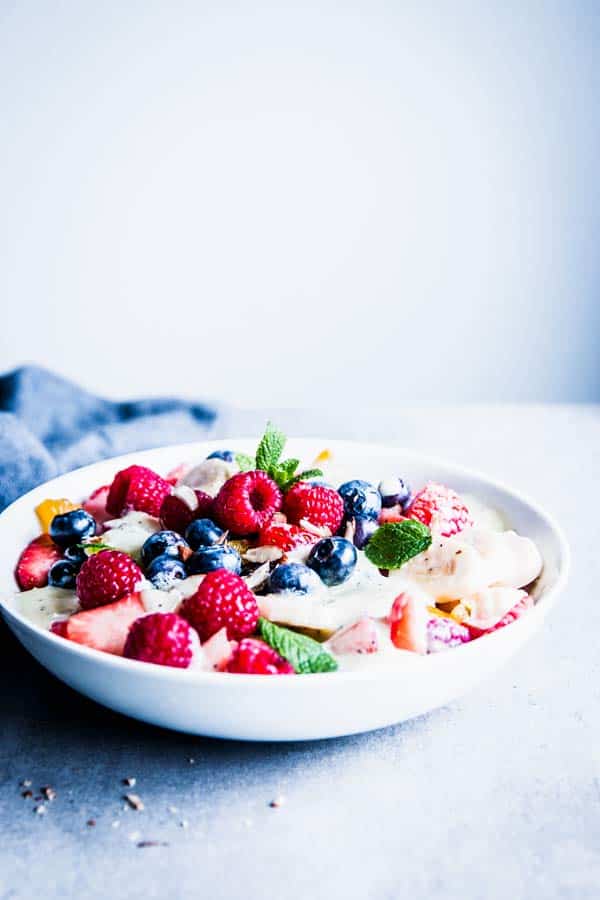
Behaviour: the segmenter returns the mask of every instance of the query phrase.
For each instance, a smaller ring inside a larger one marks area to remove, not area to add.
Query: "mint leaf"
[[[256,460],[252,457],[246,454],[242,453],[235,453],[235,461],[237,462],[240,472],[244,472],[254,470],[256,467]]]
[[[296,459],[280,460],[287,439],[283,433],[268,422],[263,436],[259,444],[256,455],[255,467],[266,472],[278,485],[284,491],[299,481],[307,478],[323,476],[321,470],[317,469],[306,470],[299,475],[295,474],[300,461]]]
[[[300,481],[309,480],[314,478],[323,477],[323,471],[317,468],[306,470],[298,474],[293,477],[285,486],[286,489],[288,489]]]
[[[78,547],[82,548],[86,553],[89,556],[93,555],[100,552],[104,550],[108,550],[113,549],[108,545],[104,543],[100,542],[92,542],[88,543],[79,544]]]
[[[300,461],[292,458],[281,462],[278,466],[279,473],[284,476],[285,480],[289,480],[294,474],[298,466]]]
[[[277,625],[261,617],[258,623],[258,629],[262,639],[289,662],[298,674],[305,674],[336,671],[338,667],[336,660],[316,641],[306,636]]]
[[[273,426],[271,422],[268,421],[265,432],[259,444],[256,455],[256,467],[267,472],[279,462],[286,440],[285,435]]]
[[[376,530],[365,548],[365,554],[370,561],[379,568],[388,569],[398,569],[410,559],[428,548],[432,540],[430,530],[420,522],[413,520],[405,520],[397,523],[385,523]]]
[[[269,476],[282,488],[284,488],[293,476],[294,473],[300,461],[296,459],[289,459],[270,467],[268,471]]]

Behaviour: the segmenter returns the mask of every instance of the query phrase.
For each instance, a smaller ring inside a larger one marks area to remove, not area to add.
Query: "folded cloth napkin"
[[[91,394],[69,381],[37,366],[25,366],[0,377],[0,510],[31,488],[61,473],[103,458],[162,445],[205,438],[212,427],[217,415],[216,410],[206,405],[169,398],[146,399],[123,402],[114,402]]]

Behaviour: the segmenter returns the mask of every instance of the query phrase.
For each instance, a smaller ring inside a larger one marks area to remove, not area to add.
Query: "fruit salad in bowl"
[[[285,435],[269,424],[253,454],[220,448],[162,473],[138,461],[124,467],[106,484],[90,484],[86,497],[44,497],[35,509],[41,532],[22,549],[14,571],[19,590],[10,607],[27,621],[65,641],[133,661],[205,674],[286,676],[400,670],[409,659],[456,653],[530,615],[545,570],[541,552],[531,537],[517,533],[496,508],[435,479],[415,483],[401,470],[392,473],[388,463],[378,480],[357,471],[339,480],[340,460],[326,448],[303,466],[298,458],[285,458]]]

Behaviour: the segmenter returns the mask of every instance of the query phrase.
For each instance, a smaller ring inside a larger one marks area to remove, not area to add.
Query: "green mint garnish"
[[[271,422],[268,422],[265,432],[259,444],[256,454],[256,464],[257,468],[269,472],[270,468],[277,466],[284,448],[286,442],[286,438],[284,434],[273,426]]]
[[[278,485],[284,491],[299,481],[309,478],[322,476],[322,472],[318,469],[308,470],[296,475],[296,470],[300,462],[296,459],[280,460],[286,441],[286,436],[268,421],[265,433],[260,441],[257,451],[255,460],[242,454],[236,455],[241,471],[246,471],[250,468],[255,468],[265,471]],[[249,464],[247,468],[242,468],[239,459],[240,455]]]
[[[416,520],[406,520],[396,523],[386,523],[380,526],[371,538],[365,549],[365,554],[370,561],[379,568],[386,569],[397,569],[413,557],[427,549],[431,543],[431,532],[426,526]]]
[[[267,643],[292,665],[297,674],[305,674],[337,671],[338,665],[335,659],[324,649],[320,643],[306,636],[277,625],[261,617],[258,623],[259,633],[263,640]]]
[[[300,462],[298,459],[288,459],[276,464],[276,465],[270,468],[275,473],[277,482],[285,483],[294,476],[294,474]]]
[[[108,545],[101,542],[91,542],[89,543],[79,544],[78,547],[82,548],[86,553],[89,556],[93,555],[100,552],[104,550],[108,550],[113,549]]]
[[[323,471],[317,468],[305,470],[298,474],[293,477],[286,485],[286,489],[288,489],[298,482],[305,480],[309,480],[315,478],[323,477]]]
[[[255,458],[243,453],[235,453],[235,459],[241,472],[250,471],[256,469],[256,462]]]

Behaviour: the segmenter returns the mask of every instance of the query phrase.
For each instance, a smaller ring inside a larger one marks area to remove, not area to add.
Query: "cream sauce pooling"
[[[347,582],[334,588],[323,587],[307,594],[296,594],[292,592],[265,595],[256,597],[261,615],[278,623],[322,630],[331,632],[365,613],[373,617],[387,616],[395,594],[390,579],[381,575],[378,569],[361,554],[355,572]]]
[[[16,594],[13,600],[13,608],[31,622],[41,628],[49,629],[53,621],[61,619],[78,611],[79,603],[74,590],[65,590],[50,586],[38,588]]]

